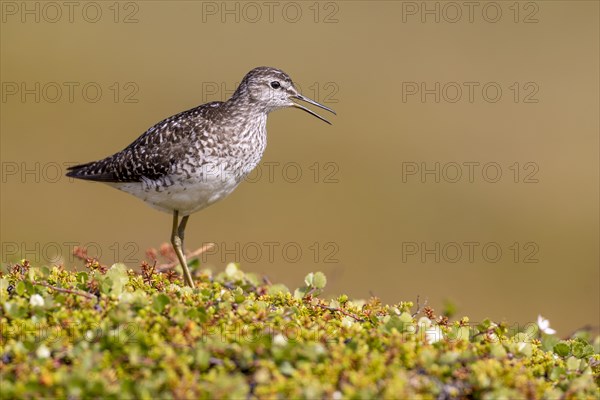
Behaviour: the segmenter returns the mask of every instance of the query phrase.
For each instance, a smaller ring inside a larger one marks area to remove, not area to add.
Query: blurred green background
[[[225,200],[191,217],[185,243],[189,251],[211,241],[218,244],[203,263],[221,270],[227,262],[238,261],[244,270],[268,275],[271,280],[298,288],[307,272],[321,270],[329,277],[327,293],[363,298],[374,294],[388,303],[426,298],[439,311],[447,298],[474,321],[487,317],[525,325],[542,313],[563,336],[586,324],[598,325],[599,305],[599,3],[590,1],[474,2],[472,8],[454,2],[210,2],[188,1],[86,2],[2,2],[1,38],[1,238],[3,263],[26,257],[37,263],[58,262],[81,267],[69,254],[74,245],[88,245],[91,255],[100,255],[104,263],[126,261],[132,268],[145,258],[145,249],[169,241],[171,217],[154,210],[135,198],[98,183],[75,182],[63,177],[66,164],[96,160],[120,150],[159,120],[207,101],[227,99],[247,70],[260,65],[276,66],[288,72],[306,95],[338,111],[331,127],[297,110],[276,111],[268,120],[269,144],[260,169]]]

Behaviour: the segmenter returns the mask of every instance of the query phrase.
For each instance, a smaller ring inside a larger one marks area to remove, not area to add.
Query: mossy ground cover
[[[408,302],[386,305],[374,297],[366,301],[349,300],[347,296],[327,299],[320,294],[327,281],[322,273],[309,274],[296,291],[241,271],[234,263],[218,274],[198,270],[196,289],[184,287],[177,273],[158,271],[144,263],[140,274],[120,264],[104,267],[94,260],[88,260],[85,271],[70,271],[58,266],[31,266],[26,261],[10,266],[0,277],[0,353],[0,398],[115,398],[179,399],[214,398],[358,398],[417,399],[421,398],[552,399],[591,399],[599,397],[600,369],[599,342],[582,333],[565,340],[544,333],[534,324],[520,330],[489,321],[473,324],[465,317],[454,321],[430,308]]]

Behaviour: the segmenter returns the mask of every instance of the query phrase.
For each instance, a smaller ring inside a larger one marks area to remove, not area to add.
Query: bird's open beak
[[[328,111],[336,115],[335,111],[315,101],[300,94],[298,94],[293,96],[293,98],[306,102]],[[331,122],[309,109],[297,103],[293,103],[293,107],[301,109],[327,123],[331,125]]]

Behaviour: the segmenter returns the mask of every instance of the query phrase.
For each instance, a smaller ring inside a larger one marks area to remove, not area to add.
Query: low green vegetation
[[[0,276],[0,375],[0,398],[111,398],[118,399],[275,398],[340,399],[344,398],[437,399],[466,398],[501,399],[594,399],[599,397],[600,369],[599,341],[581,333],[564,341],[541,331],[549,331],[542,323],[517,330],[488,320],[474,325],[466,317],[455,321],[430,309],[407,301],[387,306],[375,298],[365,301],[351,300],[345,295],[330,299],[320,297],[327,280],[322,273],[309,274],[299,288],[291,291],[281,284],[272,284],[231,264],[222,273],[198,272],[196,289],[184,287],[178,274],[157,272],[145,263],[140,274],[120,264],[107,268],[90,259],[84,272],[72,272],[60,267],[31,266],[25,261],[12,266]]]

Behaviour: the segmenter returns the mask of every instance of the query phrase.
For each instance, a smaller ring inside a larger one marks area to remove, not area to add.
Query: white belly
[[[241,179],[232,175],[224,174],[218,174],[218,176],[192,176],[188,178],[173,180],[171,185],[161,186],[152,181],[123,183],[108,183],[113,187],[136,196],[158,210],[170,213],[177,210],[180,216],[188,215],[201,210],[229,195],[238,185]]]

